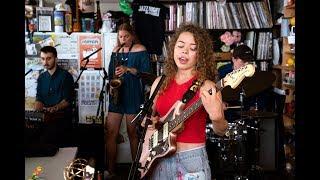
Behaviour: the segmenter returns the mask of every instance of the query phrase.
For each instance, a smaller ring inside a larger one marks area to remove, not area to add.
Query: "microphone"
[[[90,54],[81,60],[82,61],[87,60],[85,59],[89,59],[89,57],[90,57],[102,49],[102,47],[100,47],[100,48]]]
[[[33,69],[29,69],[25,74],[25,76],[31,72],[33,71]]]

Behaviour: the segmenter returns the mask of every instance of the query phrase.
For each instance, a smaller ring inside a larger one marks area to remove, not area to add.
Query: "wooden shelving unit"
[[[272,67],[275,69],[279,69],[281,73],[281,87],[286,93],[285,105],[284,109],[283,122],[285,130],[285,138],[284,147],[285,149],[286,169],[289,176],[292,177],[295,175],[295,144],[294,140],[295,132],[295,77],[295,43],[289,43],[289,36],[285,36],[282,40],[282,61],[281,65]],[[289,19],[289,23],[291,18],[295,18],[295,3],[284,7],[284,13],[283,19]],[[294,25],[290,24],[290,27]]]

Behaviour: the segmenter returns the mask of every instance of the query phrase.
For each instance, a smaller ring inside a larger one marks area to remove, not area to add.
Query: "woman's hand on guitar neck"
[[[223,103],[222,101],[221,94],[220,92],[216,92],[215,84],[212,81],[206,80],[203,85],[204,86],[200,87],[200,97],[204,107],[207,112],[208,113],[211,120],[215,120],[224,119]]]
[[[206,80],[202,87],[200,87],[200,97],[204,107],[209,116],[209,117],[213,124],[215,133],[220,134],[224,134],[224,133],[227,128],[227,122],[224,117],[224,105],[222,101],[222,97],[220,92],[216,92],[215,84],[212,81]]]

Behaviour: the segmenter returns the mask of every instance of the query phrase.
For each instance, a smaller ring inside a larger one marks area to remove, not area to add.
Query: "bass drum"
[[[241,124],[237,121],[233,123],[228,123],[228,128],[224,136],[220,136],[214,133],[212,123],[207,123],[206,128],[206,138],[212,142],[237,141],[244,141],[246,140],[248,131],[247,130],[246,125]]]
[[[228,123],[228,129],[224,136],[219,136],[213,132],[212,124],[208,123],[206,126],[207,144],[207,148],[208,156],[210,164],[212,171],[212,177],[219,179],[226,177],[230,175],[231,179],[235,174],[244,174],[248,171],[249,167],[247,150],[248,145],[246,140],[247,136],[246,128],[242,125],[237,123]]]

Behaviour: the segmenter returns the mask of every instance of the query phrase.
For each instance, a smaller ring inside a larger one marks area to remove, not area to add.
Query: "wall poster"
[[[83,33],[79,35],[79,59],[80,67],[84,67],[87,61],[88,61],[86,68],[101,69],[102,67],[102,51],[96,51],[102,47],[102,39],[101,34],[93,34],[87,33]],[[90,55],[92,55],[87,59],[83,59],[89,56]]]
[[[25,110],[30,110],[34,109],[34,105],[36,97],[36,93],[37,81],[38,77],[44,70],[39,58],[35,57],[25,57]]]
[[[88,124],[93,124],[91,123],[100,124],[102,123],[102,119],[100,116],[100,112],[98,118],[97,115],[97,111],[98,109],[100,92],[103,84],[103,72],[101,71],[83,71],[79,81],[79,89],[78,93],[79,103],[79,123]]]
[[[75,82],[79,75],[79,69],[80,69],[78,61],[79,54],[78,53],[78,45],[77,47],[78,34],[73,34],[69,35],[65,33],[60,33],[62,34],[57,34],[53,37],[55,42],[58,55],[58,65],[64,69],[68,70],[68,71],[73,77]]]

